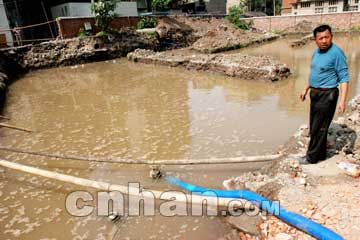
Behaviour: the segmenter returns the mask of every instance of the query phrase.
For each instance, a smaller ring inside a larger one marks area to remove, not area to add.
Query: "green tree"
[[[118,15],[114,12],[116,8],[117,2],[120,0],[97,0],[91,4],[91,12],[96,15],[95,16],[96,22],[96,26],[100,27],[102,32],[105,33],[109,33],[109,29],[111,21]]]
[[[155,10],[165,10],[169,8],[169,4],[173,1],[171,0],[152,0],[152,9]]]
[[[241,18],[244,12],[243,8],[239,6],[233,6],[229,8],[229,13],[227,17],[226,18],[232,23],[239,28],[242,29],[246,30],[249,29],[249,24],[248,24],[243,20],[241,20]]]

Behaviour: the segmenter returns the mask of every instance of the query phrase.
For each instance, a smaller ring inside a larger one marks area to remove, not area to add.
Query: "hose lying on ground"
[[[113,184],[107,182],[92,180],[51,171],[33,167],[9,161],[4,159],[0,159],[0,166],[19,171],[43,177],[77,185],[78,186],[90,187],[98,190],[105,191],[118,191],[124,194],[131,195],[139,196],[139,189],[128,186]],[[168,191],[164,191],[145,189],[140,192],[149,191],[153,194],[144,194],[145,198],[154,196],[156,199],[165,200],[170,200],[173,202],[188,204],[188,202],[191,198],[191,203],[201,205],[203,201],[203,197],[198,195],[194,195],[186,194],[185,196],[183,192],[177,192],[171,191],[170,195]],[[213,198],[217,201],[209,201],[209,205],[215,204],[214,207],[221,206],[228,206],[231,201],[236,199],[222,198]],[[245,200],[241,200],[244,202],[243,205],[245,204]]]
[[[130,164],[135,164],[158,165],[184,165],[217,164],[225,164],[242,163],[265,162],[269,162],[273,160],[277,159],[283,156],[282,154],[269,155],[253,156],[245,156],[222,158],[196,159],[180,159],[158,160],[136,159],[127,159],[117,158],[111,157],[103,159],[97,158],[93,156],[80,156],[57,154],[49,153],[18,149],[11,148],[3,146],[0,146],[0,151],[5,151],[26,154],[46,157],[63,159],[68,160],[73,160],[93,162],[105,162],[109,163]]]
[[[273,204],[278,204],[274,202],[253,192],[245,190],[223,190],[207,188],[190,184],[173,177],[167,175],[166,180],[171,183],[179,186],[189,191],[199,193],[197,194],[214,196],[215,193],[217,197],[232,198],[239,198],[247,200],[251,202],[260,208],[269,212],[273,212]],[[341,236],[329,229],[311,220],[300,215],[286,210],[279,205],[279,213],[277,217],[287,223],[305,232],[318,239],[325,240],[344,240]]]

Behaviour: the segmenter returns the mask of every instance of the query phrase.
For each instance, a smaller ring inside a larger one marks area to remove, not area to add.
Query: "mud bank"
[[[14,53],[10,52],[0,51],[0,113],[2,109],[5,101],[5,99],[7,86],[13,81],[17,79],[21,74],[25,72],[25,69],[20,66],[17,61],[18,61],[18,56]]]
[[[313,40],[314,40],[313,34],[309,34],[305,36],[291,42],[290,41],[290,46],[294,48],[295,47],[299,47],[303,46],[309,42]]]
[[[357,239],[360,232],[358,228],[360,220],[359,180],[340,168],[338,163],[345,162],[360,166],[360,141],[357,137],[360,133],[360,95],[350,102],[350,112],[333,122],[329,130],[328,139],[328,158],[318,164],[300,165],[295,156],[304,156],[309,139],[309,131],[307,125],[301,126],[299,130],[280,151],[286,154],[284,158],[273,163],[271,167],[264,168],[257,172],[245,174],[236,178],[224,181],[223,186],[228,189],[249,189],[273,200],[279,200],[281,205],[289,210],[296,212],[326,226],[339,234],[346,239]],[[260,236],[266,239],[315,239],[308,235],[279,220],[272,216],[262,217],[262,223],[258,224],[258,237],[245,230],[244,222],[238,222],[235,226],[230,218],[228,222],[238,230],[237,239],[256,239]]]
[[[19,63],[25,70],[33,70],[52,67],[71,65],[104,60],[114,58],[126,56],[126,54],[138,48],[144,48],[155,49],[159,46],[156,38],[147,34],[136,33],[135,31],[129,30],[123,30],[117,34],[110,37],[99,37],[77,38],[67,40],[46,42],[36,45],[31,45],[26,47],[9,50],[15,52],[19,57]]]
[[[207,71],[223,74],[229,76],[247,79],[251,79],[273,81],[277,81],[290,75],[290,69],[285,65],[270,57],[263,56],[259,57],[240,54],[226,54],[228,55],[220,54],[206,54],[190,53],[185,51],[179,50],[163,52],[156,52],[149,50],[138,49],[133,52],[128,54],[127,56],[130,61],[174,67],[183,67],[190,70]]]

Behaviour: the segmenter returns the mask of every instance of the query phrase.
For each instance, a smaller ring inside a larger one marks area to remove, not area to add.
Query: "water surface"
[[[298,96],[308,78],[310,59],[315,46],[312,42],[301,48],[291,49],[286,38],[263,45],[237,51],[242,53],[271,55],[289,66],[293,74],[287,79],[272,83],[236,79],[211,73],[197,72],[129,62],[125,59],[32,72],[10,86],[4,115],[9,116],[12,124],[35,130],[32,134],[6,129],[0,129],[1,145],[26,150],[86,156],[94,156],[99,158],[114,157],[132,159],[185,159],[232,157],[246,155],[271,154],[292,135],[301,124],[307,123],[309,102],[301,103]],[[170,218],[160,217],[123,219],[121,224],[114,224],[105,218],[93,215],[83,218],[72,218],[64,209],[65,198],[68,193],[82,188],[10,170],[0,174],[0,239],[142,239],[216,239],[224,235],[229,229],[219,218],[200,218],[184,217]],[[68,174],[120,184],[125,184],[130,181],[138,181],[147,187],[161,189],[170,188],[162,180],[155,182],[148,178],[148,167],[111,164],[78,162],[0,152],[0,157],[18,162]],[[259,168],[263,164],[233,164],[229,165],[170,167],[164,168],[191,182],[211,187],[221,187],[222,180]],[[343,48],[348,58],[351,79],[349,99],[360,92],[357,82],[359,77],[359,36],[336,35],[334,41]]]

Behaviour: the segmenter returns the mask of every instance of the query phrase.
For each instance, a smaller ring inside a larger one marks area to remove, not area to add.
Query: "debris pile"
[[[218,19],[213,17],[209,18],[191,17],[171,17],[167,22],[173,23],[165,25],[175,25],[174,29],[178,29],[177,25],[181,26],[182,30],[176,30],[174,35],[178,35],[179,32],[184,31],[189,35],[184,39],[190,39],[183,41],[188,42],[194,41],[190,48],[203,53],[216,53],[244,47],[254,44],[270,41],[276,39],[281,36],[276,34],[259,32],[251,30],[241,30],[225,19]],[[191,35],[187,29],[192,29]]]
[[[81,63],[99,61],[124,56],[128,53],[138,48],[154,49],[158,48],[158,43],[156,38],[146,34],[138,33],[135,31],[128,29],[124,29],[116,35],[107,38],[99,37],[77,38],[65,40],[59,40],[47,42],[35,45],[30,45],[28,50],[23,55],[22,64],[25,69],[35,69],[44,68],[67,65],[73,65]]]
[[[290,75],[290,69],[285,65],[270,57],[264,56],[252,56],[241,54],[195,54],[191,54],[181,51],[156,52],[149,50],[138,49],[127,55],[128,59],[135,62],[149,63],[175,67],[183,67],[190,70],[192,69],[200,71],[207,71],[219,73],[229,76],[248,79],[276,81]]]
[[[302,21],[296,24],[295,25],[285,29],[284,32],[288,34],[307,34],[312,33],[313,29],[317,27],[320,24],[318,23],[305,20]]]
[[[189,46],[196,41],[199,37],[195,36],[193,29],[184,23],[178,21],[174,18],[166,17],[162,17],[158,19],[158,24],[155,30],[159,39],[160,43],[164,46],[163,49],[172,49],[181,47],[185,47]]]

